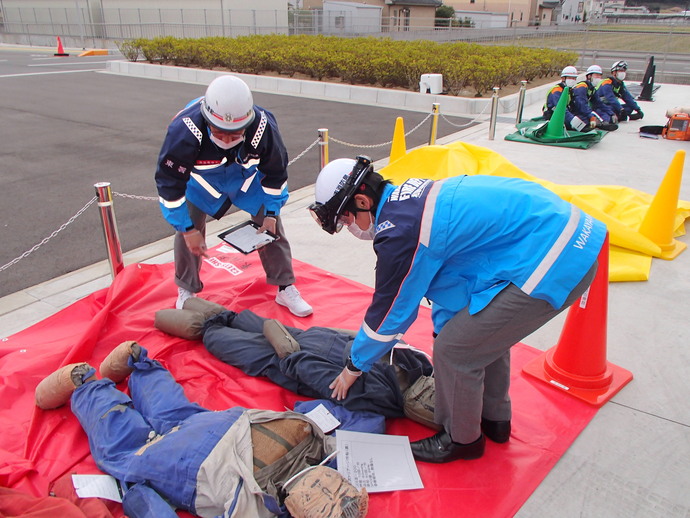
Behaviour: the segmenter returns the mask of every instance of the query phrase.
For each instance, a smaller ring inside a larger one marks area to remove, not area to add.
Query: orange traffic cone
[[[677,150],[666,174],[657,192],[654,197],[639,229],[640,233],[651,240],[661,248],[660,258],[669,260],[674,258],[682,252],[688,245],[673,238],[676,225],[676,215],[679,198],[685,155],[685,150]]]
[[[63,56],[69,56],[69,54],[64,52],[64,49],[60,38],[58,35],[57,40],[57,52],[53,55],[62,57]]]
[[[406,148],[404,125],[403,117],[397,117],[395,125],[389,160],[390,164],[407,153]]]
[[[620,389],[632,379],[632,373],[607,361],[606,354],[608,295],[608,271],[609,241],[607,236],[598,259],[598,270],[590,287],[569,310],[560,338],[556,345],[527,364],[523,368],[524,372],[541,380],[595,406],[601,406],[614,396]]]

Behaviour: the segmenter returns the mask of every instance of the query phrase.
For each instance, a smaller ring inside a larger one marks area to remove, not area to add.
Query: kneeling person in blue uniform
[[[44,379],[36,388],[36,404],[43,409],[53,409],[71,401],[71,408],[87,435],[91,452],[99,468],[125,484],[123,503],[125,514],[132,518],[175,518],[173,506],[203,517],[246,517],[297,516],[335,517],[346,516],[360,517],[365,515],[368,501],[366,491],[359,492],[333,470],[323,467],[299,473],[318,463],[334,450],[332,440],[302,414],[235,407],[224,411],[210,411],[188,400],[182,388],[159,362],[149,358],[146,349],[129,340],[115,348],[100,366],[102,379],[96,379],[96,370],[86,363],[66,365]],[[116,389],[115,383],[128,377],[131,397]],[[311,513],[317,501],[322,512]]]
[[[431,300],[435,338],[433,357],[435,382],[435,422],[444,428],[434,436],[411,444],[416,460],[438,463],[483,456],[486,437],[498,443],[509,440],[512,414],[509,393],[511,347],[574,303],[592,282],[597,268],[597,259],[606,235],[606,226],[538,184],[520,179],[478,175],[450,177],[437,181],[412,177],[397,187],[375,172],[368,158],[358,157],[358,161],[341,159],[329,163],[318,175],[311,213],[326,232],[335,233],[345,225],[358,237],[371,240],[377,256],[375,292],[352,347],[347,366],[332,382],[333,396],[344,399],[362,372],[371,369],[374,362],[391,349],[416,318],[422,298]]]
[[[162,214],[176,231],[174,246],[175,262],[175,281],[178,287],[176,307],[181,308],[185,300],[204,289],[199,273],[202,258],[206,255],[205,228],[207,215],[220,219],[233,205],[251,214],[253,219],[261,228],[277,234],[279,239],[258,251],[269,284],[279,286],[275,302],[286,307],[296,316],[303,317],[312,313],[312,307],[305,302],[296,288],[290,247],[280,219],[280,210],[288,199],[287,180],[288,156],[274,116],[270,111],[253,104],[253,96],[247,85],[237,77],[226,75],[214,79],[209,85],[204,96],[191,102],[175,116],[169,126],[160,153],[155,177]]]
[[[602,102],[608,106],[615,114],[615,120],[612,122],[622,122],[628,120],[635,120],[642,119],[644,115],[642,111],[631,94],[626,87],[624,82],[627,72],[628,64],[624,61],[616,61],[611,67],[611,76],[603,80],[598,87],[597,92]]]
[[[574,87],[577,82],[578,73],[576,67],[572,66],[567,66],[562,70],[561,77],[561,81],[555,85],[549,90],[545,104],[542,108],[543,118],[550,121],[554,111],[558,104],[567,86],[568,103],[566,104],[570,106],[570,90]],[[570,130],[576,129],[579,130],[583,129],[588,131],[590,128],[583,122],[578,119],[573,122],[574,116],[567,107],[566,110],[564,120],[566,128]],[[573,125],[578,126],[575,129]]]

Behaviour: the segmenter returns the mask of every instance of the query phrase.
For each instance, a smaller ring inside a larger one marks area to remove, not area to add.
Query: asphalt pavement
[[[116,196],[116,215],[123,251],[129,251],[171,235],[172,229],[160,215],[153,176],[160,147],[169,121],[187,102],[203,94],[206,86],[177,81],[164,81],[104,73],[109,60],[122,59],[119,55],[81,57],[69,48],[70,57],[54,57],[55,49],[47,49],[0,45],[0,126],[3,136],[0,151],[4,171],[0,178],[0,267],[0,297],[103,260],[105,255],[99,212],[93,204],[80,213],[95,195],[94,183],[110,181],[113,192],[134,197]],[[355,156],[364,152],[376,160],[387,156],[390,145],[379,145],[391,140],[396,117],[404,113],[408,131],[426,118],[426,113],[267,93],[254,92],[255,103],[275,113],[291,160],[301,155],[317,138],[319,128],[328,128],[331,136],[354,147],[331,141],[331,155]],[[315,145],[289,168],[289,187],[292,192],[312,183],[319,169],[319,148]],[[450,116],[439,123],[438,136],[448,135],[471,119]],[[429,139],[429,122],[409,136],[411,145],[419,145]],[[30,254],[10,266],[6,266],[58,231],[56,235]]]

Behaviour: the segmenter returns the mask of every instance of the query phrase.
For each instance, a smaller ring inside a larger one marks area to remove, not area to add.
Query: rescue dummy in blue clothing
[[[283,325],[276,320],[263,318],[249,310],[238,312],[228,311],[222,306],[198,297],[186,301],[183,310],[167,309],[157,311],[154,324],[157,328],[167,333],[189,339],[201,339],[208,351],[223,362],[238,368],[250,376],[264,376],[280,386],[306,397],[329,399],[332,393],[328,386],[346,364],[355,332],[316,326],[304,330]],[[406,417],[433,427],[433,368],[426,354],[406,344],[399,344],[396,348],[376,361],[361,381],[338,403],[354,412],[372,412],[385,417]]]
[[[183,509],[203,517],[250,517],[303,516],[306,504],[318,500],[328,512],[308,516],[365,516],[368,499],[365,491],[359,492],[333,470],[319,472],[318,480],[309,481],[314,491],[308,499],[292,490],[298,485],[286,485],[293,476],[325,459],[334,449],[333,439],[327,437],[303,414],[249,409],[236,407],[223,411],[210,411],[187,399],[182,388],[161,364],[149,358],[146,349],[129,340],[116,347],[100,366],[102,379],[96,379],[95,369],[86,363],[70,364],[59,369],[42,381],[36,388],[36,404],[43,409],[52,409],[71,401],[71,408],[87,435],[91,452],[98,467],[123,483],[126,489],[123,499],[124,514],[132,518],[172,518],[177,516],[173,508]],[[128,376],[130,397],[116,389],[115,384]],[[338,487],[331,491],[320,490],[337,479]]]
[[[597,93],[600,99],[614,114],[612,118],[612,122],[622,122],[628,120],[635,120],[642,119],[644,115],[637,103],[626,87],[624,82],[627,72],[628,64],[624,61],[617,61],[611,67],[611,76],[602,80],[597,89]]]
[[[435,385],[435,422],[443,428],[438,434],[412,444],[413,453],[419,461],[440,462],[481,457],[485,447],[485,436],[496,442],[506,442],[510,437],[511,403],[509,395],[510,367],[510,348],[572,304],[588,288],[596,271],[597,259],[606,235],[605,225],[536,183],[520,179],[478,175],[450,177],[437,181],[412,177],[397,187],[376,174],[367,156],[357,160],[339,159],[328,164],[318,176],[315,188],[315,202],[309,209],[325,231],[333,234],[345,225],[359,238],[372,240],[377,258],[375,292],[353,345],[345,369],[332,381],[333,397],[344,398],[381,355],[390,350],[417,317],[422,297],[431,300],[435,338],[433,354]]]
[[[573,115],[585,125],[580,128],[580,123],[574,120],[570,122],[574,129],[581,131],[585,130],[588,123],[591,130],[596,128],[607,131],[615,131],[618,127],[612,120],[613,111],[601,101],[600,97],[596,93],[598,85],[602,80],[602,71],[600,66],[596,65],[591,65],[586,72],[585,79],[577,83],[571,90],[571,100],[568,108]]]
[[[270,111],[253,104],[253,96],[247,85],[235,76],[225,75],[214,79],[209,85],[204,96],[191,102],[172,119],[160,152],[155,177],[162,214],[176,231],[174,244],[175,264],[175,281],[178,287],[177,307],[181,308],[185,300],[204,289],[199,273],[202,259],[206,254],[205,232],[207,215],[219,220],[232,205],[249,213],[262,231],[267,230],[278,235],[279,239],[258,250],[269,284],[279,286],[275,302],[286,307],[297,316],[303,317],[312,313],[312,307],[305,302],[293,284],[295,280],[290,245],[285,235],[280,216],[281,209],[288,199],[287,180],[288,155],[274,116]]]

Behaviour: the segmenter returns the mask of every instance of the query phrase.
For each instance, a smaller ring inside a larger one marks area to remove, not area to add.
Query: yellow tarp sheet
[[[411,177],[437,179],[460,174],[478,174],[520,178],[536,182],[553,191],[563,199],[572,203],[606,224],[610,234],[609,281],[639,281],[648,280],[652,256],[660,257],[661,247],[637,231],[640,226],[653,199],[652,195],[624,186],[584,186],[562,185],[540,179],[521,170],[501,155],[487,148],[460,142],[444,146],[429,146],[413,150],[379,171],[386,178],[398,184]],[[684,222],[690,215],[690,202],[679,201],[676,213],[674,236],[685,234]]]

